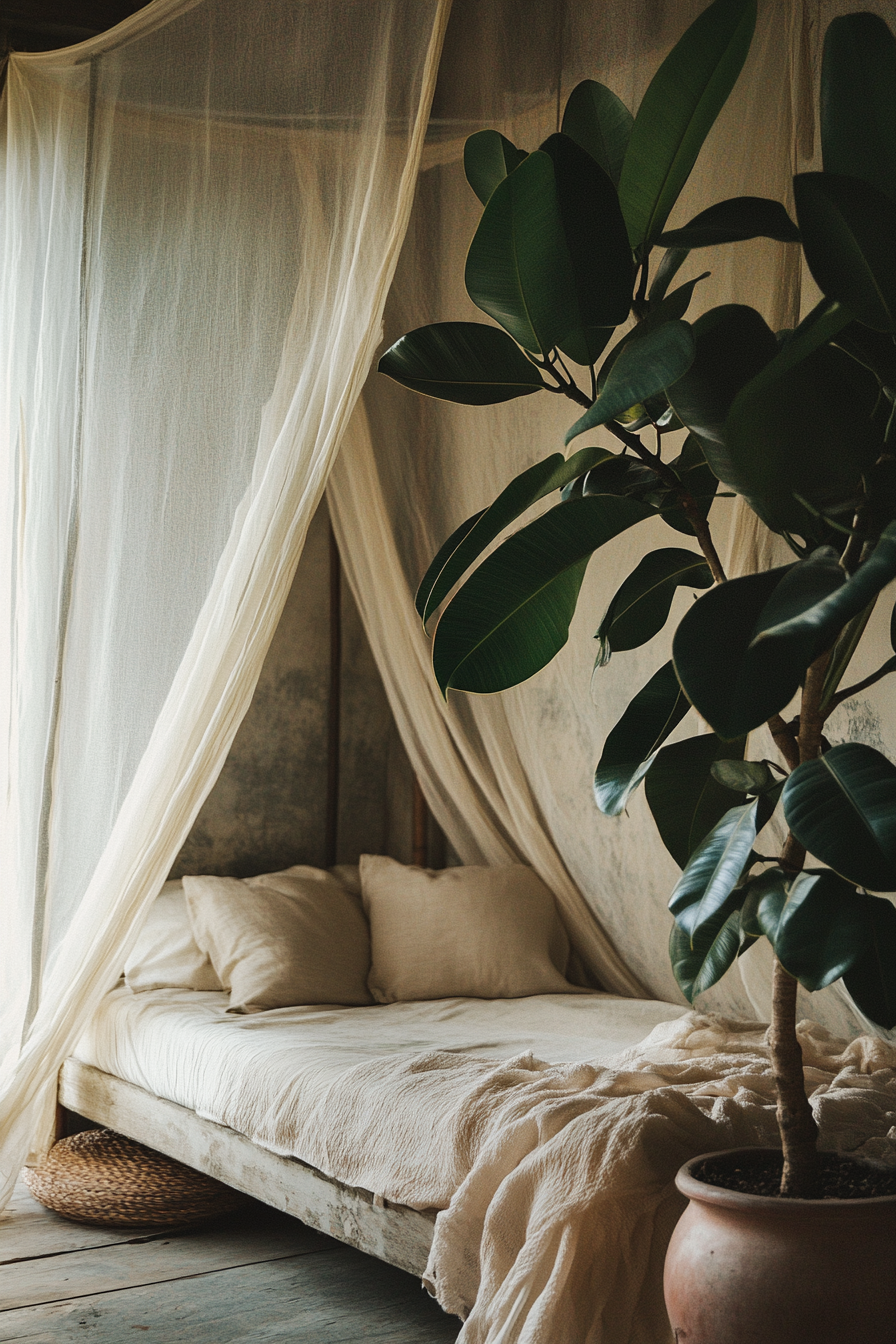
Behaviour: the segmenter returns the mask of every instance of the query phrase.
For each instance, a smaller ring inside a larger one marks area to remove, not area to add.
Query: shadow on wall
[[[250,706],[222,771],[172,869],[171,877],[200,873],[244,877],[301,863],[324,865],[327,768],[327,714],[329,639],[329,556],[327,508],[323,503],[313,519],[296,578]],[[386,853],[404,863],[411,860],[412,777],[360,619],[346,583],[342,587],[342,737],[340,753],[339,862],[356,862],[360,852]]]

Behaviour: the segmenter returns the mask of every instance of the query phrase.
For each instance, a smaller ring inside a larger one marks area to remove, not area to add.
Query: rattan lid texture
[[[248,1204],[248,1197],[200,1172],[110,1130],[97,1128],[58,1141],[40,1166],[23,1170],[23,1179],[34,1198],[48,1208],[73,1221],[103,1226],[154,1227],[181,1225],[228,1212]]]

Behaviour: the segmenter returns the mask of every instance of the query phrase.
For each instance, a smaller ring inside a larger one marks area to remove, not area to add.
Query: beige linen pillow
[[[124,968],[125,984],[134,992],[171,988],[221,992],[222,985],[206,953],[199,949],[192,932],[183,887],[181,881],[170,881],[165,883],[152,906]]]
[[[456,997],[511,998],[548,993],[577,992],[562,974],[569,956],[569,943],[558,916],[553,896],[531,868],[519,865],[496,867],[465,866],[435,871],[400,864],[386,856],[361,856],[362,893],[371,928],[372,963],[368,984],[376,1000],[383,1003]]]
[[[191,925],[198,946],[207,952],[224,987],[232,994],[228,1011],[245,1012],[307,1004],[365,1005],[372,1002],[366,983],[370,962],[369,931],[360,900],[328,873],[302,864],[284,871],[243,880],[207,876],[183,878]]]

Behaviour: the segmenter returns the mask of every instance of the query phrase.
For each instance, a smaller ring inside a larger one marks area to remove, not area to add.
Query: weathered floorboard
[[[346,1247],[333,1250],[83,1298],[0,1313],[0,1343],[12,1344],[81,1344],[87,1335],[93,1344],[118,1344],[140,1338],[162,1344],[356,1344],[370,1340],[393,1344],[450,1344],[460,1331],[460,1322],[442,1312],[409,1275]]]
[[[0,1311],[168,1281],[198,1274],[333,1249],[339,1244],[290,1218],[280,1217],[276,1226],[242,1223],[235,1215],[225,1227],[199,1229],[138,1244],[123,1243],[26,1260],[0,1267]]]
[[[0,1219],[0,1266],[16,1260],[126,1242],[146,1234],[134,1229],[103,1228],[74,1224],[49,1211],[32,1198],[24,1184],[20,1180],[4,1215]]]

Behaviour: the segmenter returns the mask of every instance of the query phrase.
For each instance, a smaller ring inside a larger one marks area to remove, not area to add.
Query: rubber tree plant
[[[784,1158],[781,1194],[811,1195],[817,1166],[815,1125],[805,1091],[795,1020],[797,983],[815,991],[841,977],[862,1013],[885,1028],[896,1026],[896,907],[878,893],[896,891],[896,767],[879,751],[857,740],[830,747],[823,728],[838,704],[896,669],[896,610],[890,621],[894,655],[858,685],[841,686],[876,601],[896,572],[896,41],[884,21],[866,12],[836,18],[825,35],[821,97],[822,170],[794,178],[795,223],[780,202],[748,196],[722,200],[673,231],[667,218],[746,59],[755,23],[755,0],[715,0],[687,30],[654,76],[634,117],[610,89],[590,80],[577,85],[566,106],[560,131],[528,154],[491,129],[467,140],[464,169],[484,209],[466,260],[465,286],[473,302],[496,323],[438,323],[407,333],[381,358],[380,370],[415,391],[468,404],[491,404],[540,392],[568,397],[580,412],[566,435],[567,446],[603,425],[617,449],[587,445],[531,465],[445,542],[420,583],[416,607],[433,634],[433,667],[442,691],[498,692],[535,674],[563,647],[588,563],[611,539],[649,519],[664,521],[680,543],[647,552],[617,590],[598,626],[597,683],[612,655],[640,646],[664,627],[679,586],[698,594],[674,634],[671,657],[636,694],[605,742],[593,782],[597,806],[617,815],[641,783],[662,840],[683,871],[671,896],[671,960],[688,1001],[717,982],[738,956],[764,936],[775,950],[771,1045]],[[824,298],[794,330],[773,332],[754,308],[728,303],[685,321],[701,278],[673,283],[691,250],[759,236],[799,245]],[[793,553],[788,564],[727,581],[707,518],[720,483],[743,499]],[[767,723],[783,761],[744,759],[748,734]],[[788,832],[780,853],[765,854],[756,837],[778,808]],[[665,744],[693,708],[713,730]],[[534,504],[560,492],[553,505],[490,548]]]

